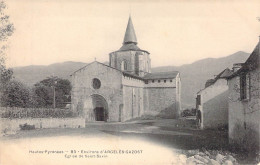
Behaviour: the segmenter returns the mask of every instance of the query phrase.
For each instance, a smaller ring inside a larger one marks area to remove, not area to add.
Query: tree
[[[30,103],[30,94],[29,87],[28,89],[25,85],[18,81],[12,80],[6,85],[6,86],[3,90],[3,96],[5,96],[1,98],[2,105],[6,107],[21,107],[26,108],[24,107],[29,107]]]
[[[8,38],[12,35],[14,31],[14,27],[12,23],[10,23],[9,18],[9,16],[5,14],[5,10],[7,7],[4,1],[1,1],[0,4],[0,100],[2,100],[3,89],[5,89],[8,83],[11,79],[13,74],[13,71],[9,69],[7,69],[5,64],[6,56],[7,43],[6,42]]]
[[[1,1],[0,4],[0,11],[1,17],[0,24],[1,22],[0,29],[0,41],[6,41],[8,38],[9,37],[13,34],[14,28],[13,24],[9,22],[9,16],[5,14],[5,9],[7,9],[7,7],[4,1]]]
[[[53,107],[54,103],[54,94],[55,96],[55,102],[56,106],[55,107],[61,108],[65,107],[66,103],[70,102],[70,99],[71,85],[69,80],[64,79],[56,77],[49,77],[35,84],[33,89],[36,96],[37,107]]]

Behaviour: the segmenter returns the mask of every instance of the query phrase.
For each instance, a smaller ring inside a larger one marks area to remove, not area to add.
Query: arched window
[[[127,70],[127,63],[124,59],[121,63],[121,69],[122,71]]]

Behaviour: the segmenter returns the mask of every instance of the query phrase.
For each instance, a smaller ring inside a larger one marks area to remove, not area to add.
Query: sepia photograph
[[[83,0],[0,0],[0,165],[81,165],[85,164],[96,165],[214,165],[260,164],[260,1],[230,0],[225,1],[187,0],[139,0],[111,0],[105,1]]]

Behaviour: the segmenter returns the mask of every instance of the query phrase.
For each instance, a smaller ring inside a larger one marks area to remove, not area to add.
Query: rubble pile
[[[231,153],[224,152],[212,150],[213,151],[209,151],[203,150],[205,151],[201,152],[198,150],[189,150],[184,154],[180,154],[178,158],[179,158],[179,161],[177,161],[181,164],[194,165],[199,165],[197,164],[204,165],[204,164],[211,165],[234,165],[238,164],[236,159],[231,155]]]

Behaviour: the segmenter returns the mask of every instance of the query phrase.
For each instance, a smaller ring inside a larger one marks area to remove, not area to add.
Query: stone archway
[[[108,105],[106,100],[103,96],[96,94],[92,94],[94,95],[91,95],[92,100],[93,110],[95,121],[107,121],[108,119]]]

